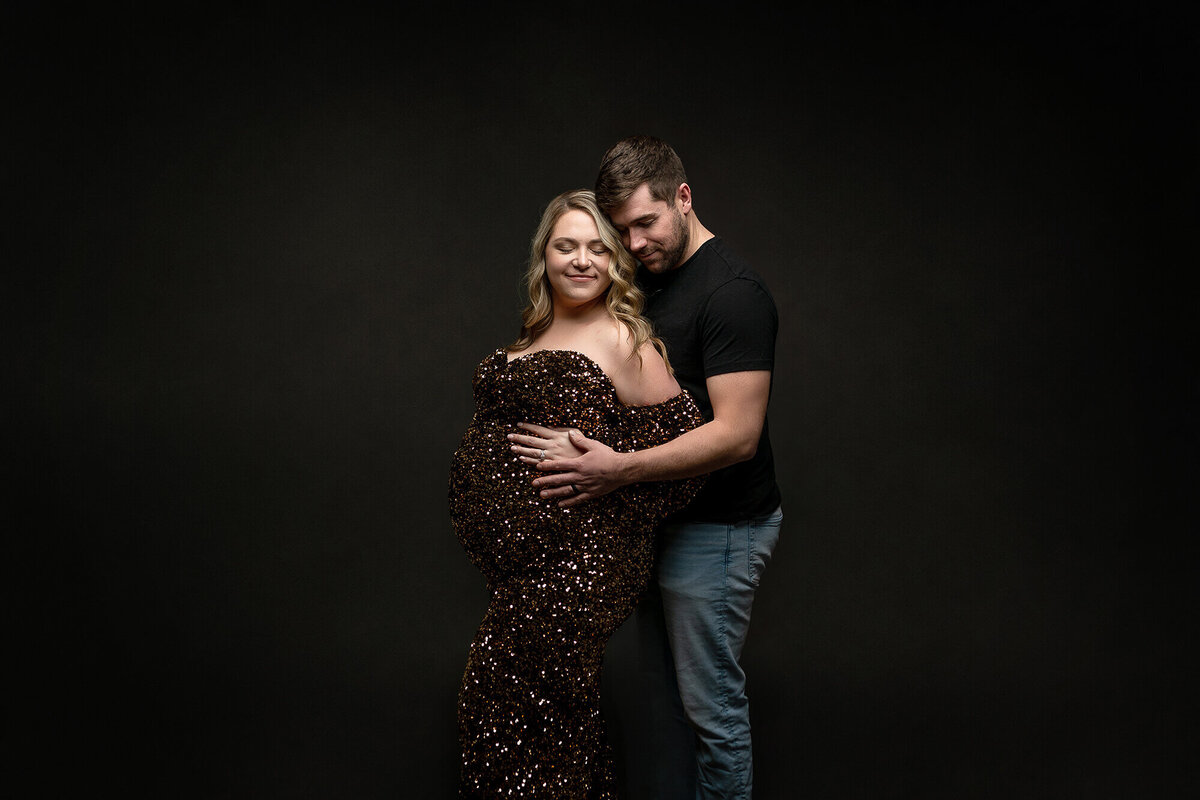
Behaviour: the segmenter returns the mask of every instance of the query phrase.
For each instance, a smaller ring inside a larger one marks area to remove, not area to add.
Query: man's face
[[[678,267],[688,246],[688,230],[682,214],[675,203],[670,204],[652,198],[647,184],[642,184],[625,202],[611,211],[610,218],[627,248],[641,263],[645,268],[655,273],[663,273]]]

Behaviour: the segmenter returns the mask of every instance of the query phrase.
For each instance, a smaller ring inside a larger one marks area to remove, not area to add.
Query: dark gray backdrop
[[[5,7],[7,265],[12,475],[10,616],[17,670],[6,742],[50,797],[69,776],[128,797],[449,798],[456,768],[454,700],[467,646],[484,605],[483,585],[454,540],[445,505],[448,459],[471,414],[470,375],[481,357],[515,335],[526,244],[545,201],[564,189],[590,186],[603,149],[626,133],[651,132],[673,143],[686,163],[700,219],[747,255],[771,285],[782,317],[771,417],[787,519],[747,646],[761,798],[1165,796],[1194,783],[1194,697],[1176,645],[1192,633],[1196,370],[1185,343],[1194,307],[1171,236],[1194,228],[1196,35],[1180,16],[1152,8],[1117,13],[1069,3],[983,12],[945,8],[826,12],[564,5],[519,14],[438,4],[438,11],[248,10],[127,5],[60,14]]]

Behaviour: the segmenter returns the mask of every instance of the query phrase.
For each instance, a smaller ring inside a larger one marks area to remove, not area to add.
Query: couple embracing
[[[485,356],[472,378],[476,412],[451,463],[449,507],[459,541],[486,579],[491,600],[469,651],[459,697],[460,797],[617,798],[613,762],[600,709],[600,677],[605,645],[625,620],[635,613],[649,702],[628,727],[651,729],[664,751],[624,753],[630,790],[648,798],[750,799],[753,773],[749,709],[740,657],[748,631],[754,595],[778,539],[783,516],[766,421],[778,322],[775,304],[764,282],[725,241],[700,224],[682,163],[668,143],[638,135],[618,142],[603,156],[594,191],[569,191],[551,200],[532,239],[527,278],[529,298],[517,340]]]

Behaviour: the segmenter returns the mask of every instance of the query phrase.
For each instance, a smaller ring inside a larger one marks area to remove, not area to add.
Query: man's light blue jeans
[[[655,582],[637,610],[639,662],[654,694],[647,712],[655,734],[657,752],[641,754],[647,767],[635,781],[638,790],[657,800],[751,800],[753,768],[749,711],[745,674],[739,662],[748,631],[755,592],[778,541],[783,515],[780,509],[765,517],[738,523],[683,523],[666,525],[660,533]]]

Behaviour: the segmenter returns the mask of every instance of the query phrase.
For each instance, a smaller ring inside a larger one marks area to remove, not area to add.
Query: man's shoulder
[[[720,237],[713,237],[698,251],[693,288],[698,309],[712,304],[721,305],[749,303],[756,305],[763,303],[773,306],[773,298],[765,281],[736,250]]]
[[[766,283],[758,272],[754,270],[744,256],[724,239],[719,236],[715,236],[704,243],[696,254],[696,265],[700,267],[696,272],[696,277],[714,291],[720,287],[734,281],[743,280],[757,285],[769,293]]]
[[[700,320],[715,314],[719,316],[728,313],[774,313],[774,300],[764,280],[735,249],[718,235],[706,240],[679,270],[663,274],[640,275],[641,285],[647,296],[646,314],[658,322],[666,318]]]

